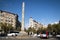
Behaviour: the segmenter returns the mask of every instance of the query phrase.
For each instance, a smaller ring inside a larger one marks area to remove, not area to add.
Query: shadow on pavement
[[[50,38],[43,37],[40,39],[48,39]]]
[[[60,36],[59,38],[55,38],[58,40],[60,40]]]

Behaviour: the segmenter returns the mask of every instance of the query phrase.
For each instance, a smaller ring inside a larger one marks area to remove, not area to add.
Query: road
[[[0,37],[0,40],[58,40],[60,39],[52,38],[47,38],[49,39],[43,38],[44,39],[38,38],[31,38],[33,37],[29,38],[18,38],[20,39],[13,37]]]

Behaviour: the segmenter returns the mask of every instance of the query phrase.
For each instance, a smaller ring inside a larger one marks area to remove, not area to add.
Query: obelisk
[[[20,33],[21,35],[19,36],[23,36],[27,34],[24,30],[24,24],[25,26],[24,21],[25,21],[24,18],[24,11],[25,3],[23,1],[22,6],[22,24]]]
[[[23,1],[22,6],[22,24],[21,31],[24,31],[24,11],[25,3]]]
[[[21,36],[22,37],[27,35],[27,34],[24,30],[24,25],[25,27],[24,20],[24,11],[25,3],[23,1],[22,6],[22,23],[21,30],[19,36]]]

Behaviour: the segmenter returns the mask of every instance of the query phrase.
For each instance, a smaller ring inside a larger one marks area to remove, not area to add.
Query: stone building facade
[[[29,19],[29,27],[34,28],[36,29],[34,30],[37,30],[42,27],[44,26],[42,24],[37,22],[38,21],[33,20],[32,17]]]
[[[4,23],[11,24],[13,28],[16,28],[18,19],[18,15],[10,12],[0,10],[0,23]]]

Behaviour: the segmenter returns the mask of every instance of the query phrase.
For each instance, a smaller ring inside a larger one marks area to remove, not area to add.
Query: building
[[[18,15],[10,12],[0,10],[0,23],[6,23],[8,24],[6,25],[11,24],[13,28],[16,28],[17,26],[18,21],[17,23],[18,19]]]
[[[30,17],[29,22],[29,27],[35,28],[37,30],[42,27],[44,26],[42,24],[37,22],[38,21],[33,20],[32,17]]]

